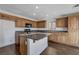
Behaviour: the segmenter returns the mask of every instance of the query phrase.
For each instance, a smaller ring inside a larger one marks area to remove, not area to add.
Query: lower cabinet
[[[27,43],[26,38],[27,37],[23,36],[19,35],[24,33],[22,32],[16,32],[15,36],[16,35],[15,39],[16,37],[15,43],[16,41],[16,52],[21,55],[26,55],[27,53],[27,46],[26,41]]]
[[[48,39],[49,37],[49,41],[58,41],[58,37],[56,33],[51,33],[53,34],[49,35]]]
[[[57,33],[52,33],[49,37],[49,41],[61,43],[66,44],[68,44],[67,40],[68,42],[68,33],[64,32],[55,32]]]
[[[79,47],[79,38],[78,34],[79,36],[79,31],[76,31],[72,32],[60,32],[52,33],[49,37],[49,41],[61,43],[73,46]]]
[[[27,44],[26,37],[27,36],[19,36],[20,38],[20,44],[19,42],[20,47],[19,45],[20,49],[19,50],[21,55],[26,55],[27,53],[27,46],[26,42]]]
[[[69,43],[71,43],[71,45],[79,47],[79,30],[77,31],[69,32]]]

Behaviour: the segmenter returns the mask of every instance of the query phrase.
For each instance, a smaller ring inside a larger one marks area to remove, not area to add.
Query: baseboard
[[[12,45],[16,44],[15,43],[12,43],[8,44],[0,46],[0,48],[6,47]]]

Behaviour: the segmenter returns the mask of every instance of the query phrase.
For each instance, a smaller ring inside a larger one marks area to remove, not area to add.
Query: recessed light
[[[36,14],[37,13],[33,13],[34,17]]]
[[[48,15],[49,14],[45,15],[48,16]]]
[[[35,8],[38,9],[40,7],[36,6]]]

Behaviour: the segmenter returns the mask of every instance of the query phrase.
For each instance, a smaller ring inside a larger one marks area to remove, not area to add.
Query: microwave
[[[32,28],[32,24],[27,24],[26,22],[25,27],[28,28]]]

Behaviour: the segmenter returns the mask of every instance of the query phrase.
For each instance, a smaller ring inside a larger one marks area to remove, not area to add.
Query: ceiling
[[[76,12],[79,12],[79,7],[74,7],[73,8],[74,4],[0,4],[0,10],[6,11],[12,13],[17,14],[15,15],[20,15],[26,17],[36,20],[52,20],[58,17],[62,17],[64,14],[64,17],[67,13],[68,14]]]

